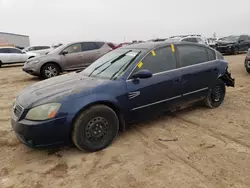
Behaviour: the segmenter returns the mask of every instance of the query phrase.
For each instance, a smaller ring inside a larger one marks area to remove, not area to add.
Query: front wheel
[[[211,89],[210,90],[205,100],[205,103],[208,108],[216,108],[220,106],[223,102],[225,97],[226,90],[225,85],[223,81],[219,80],[217,84]]]
[[[246,70],[249,74],[250,72],[250,68],[246,68]]]
[[[54,77],[59,75],[60,71],[60,67],[59,69],[58,65],[50,63],[47,63],[49,64],[45,64],[42,68],[41,73],[42,78],[46,79]]]
[[[103,105],[95,105],[82,112],[77,118],[73,126],[72,137],[73,143],[81,150],[85,150],[91,152],[99,151],[109,146],[116,137],[118,133],[119,127],[119,122],[118,118],[116,114],[112,109],[107,106]]]

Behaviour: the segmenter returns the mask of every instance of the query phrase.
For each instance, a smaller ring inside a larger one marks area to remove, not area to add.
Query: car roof
[[[0,49],[7,48],[17,49],[18,48],[8,46],[4,47],[5,46],[0,46]]]
[[[99,41],[78,41],[74,42],[71,42],[65,45],[70,45],[78,43],[91,42],[95,42],[93,43],[98,42],[107,43],[109,42]]]
[[[163,41],[159,42],[150,42],[138,43],[125,46],[119,47],[122,49],[143,49],[150,50],[156,48],[165,46],[173,44],[184,44],[200,46],[205,46],[206,48],[206,45],[196,43],[184,42],[180,41],[172,42]]]

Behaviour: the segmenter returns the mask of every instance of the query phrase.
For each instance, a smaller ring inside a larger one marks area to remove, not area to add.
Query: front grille
[[[16,102],[14,105],[13,110],[13,114],[14,112],[15,117],[20,118],[20,117],[22,114],[23,110],[22,106],[21,106]]]

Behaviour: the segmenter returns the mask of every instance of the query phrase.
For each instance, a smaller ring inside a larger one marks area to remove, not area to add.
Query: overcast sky
[[[146,40],[157,37],[168,37],[172,35],[193,33],[200,34],[211,37],[215,31],[217,36],[221,36],[235,34],[250,34],[250,0],[239,0],[235,1],[231,0],[0,0],[0,31],[30,35],[31,44],[51,44],[60,42],[64,43],[81,40],[97,40],[119,42],[127,41],[136,40]]]

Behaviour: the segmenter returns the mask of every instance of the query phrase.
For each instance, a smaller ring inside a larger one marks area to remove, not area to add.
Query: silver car
[[[0,47],[0,68],[3,65],[11,64],[22,63],[26,62],[27,60],[32,58],[38,55],[36,53],[28,52],[23,52],[19,49],[12,47]]]
[[[96,42],[76,42],[61,46],[48,53],[47,55],[37,57],[27,61],[24,65],[23,70],[27,73],[35,76],[39,76],[45,79],[50,78],[56,76],[65,71],[69,71],[74,70],[83,69],[87,67],[100,57],[112,50],[108,43],[94,41]]]
[[[29,47],[28,47],[22,50],[24,52],[33,52],[39,55],[45,55],[54,49],[52,48],[54,47],[46,46],[31,46]]]

